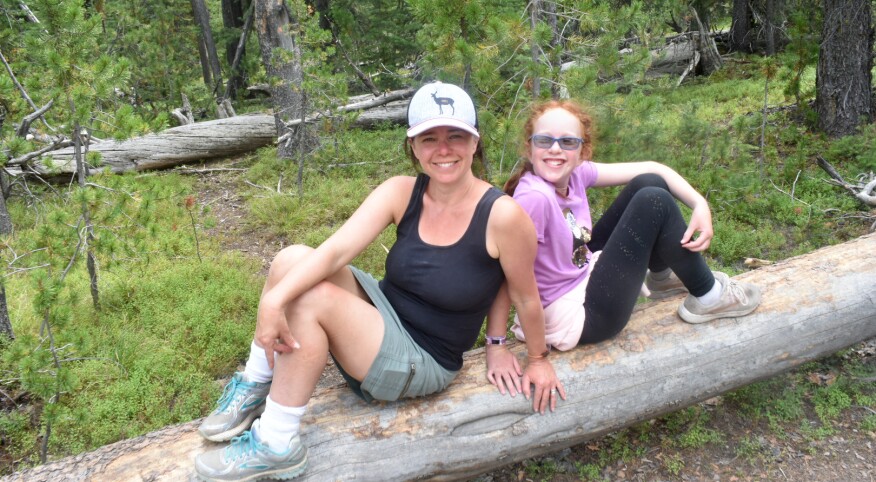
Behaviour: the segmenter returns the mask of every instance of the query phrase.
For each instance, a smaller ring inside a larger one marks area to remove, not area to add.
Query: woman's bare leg
[[[301,406],[306,405],[325,367],[330,349],[349,375],[359,380],[364,379],[379,350],[383,338],[384,326],[382,317],[378,311],[368,300],[349,268],[345,267],[307,291],[289,304],[285,313],[292,335],[302,347],[276,357],[273,382],[271,389],[271,399],[284,406]],[[313,251],[309,248],[298,245],[281,250],[273,262],[262,294],[270,290],[303,257]]]

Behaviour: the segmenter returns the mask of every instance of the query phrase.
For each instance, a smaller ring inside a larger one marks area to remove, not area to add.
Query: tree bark
[[[824,0],[824,20],[816,74],[816,108],[819,128],[829,135],[836,137],[853,134],[861,122],[870,123],[873,119],[871,76],[874,32],[871,22],[871,5],[869,0]]]
[[[742,275],[738,279],[756,283],[764,292],[762,305],[750,316],[695,325],[680,322],[675,311],[682,297],[641,305],[621,335],[603,343],[550,354],[553,364],[567,391],[567,400],[559,402],[556,412],[542,416],[532,412],[530,403],[522,397],[501,396],[485,379],[485,362],[482,349],[468,353],[461,373],[444,392],[423,398],[389,403],[365,404],[342,385],[316,391],[302,425],[302,438],[309,451],[309,466],[300,480],[459,480],[544,453],[552,452],[695,403],[785,371],[876,336],[876,233],[770,265]],[[167,481],[190,480],[195,455],[219,446],[202,440],[197,433],[197,420],[9,476],[6,481],[88,480],[93,481]],[[523,345],[513,345],[512,349],[521,356]]]
[[[287,131],[286,123],[292,119],[304,118],[306,101],[303,86],[303,76],[302,55],[299,43],[295,38],[299,34],[298,20],[288,8],[283,0],[254,0],[254,13],[255,25],[259,39],[261,55],[268,77],[272,79],[270,89],[276,123],[277,135],[282,137]],[[306,123],[294,128],[295,132],[289,137],[290,141],[282,143],[278,148],[278,157],[285,159],[295,159],[300,149],[305,151],[316,142]],[[297,129],[304,129],[303,136],[298,134]],[[292,139],[299,139],[303,141],[296,144]]]
[[[751,11],[749,5],[749,0],[733,0],[732,16],[732,20],[730,36],[730,50],[747,53],[752,53],[752,48],[750,36],[751,26]]]

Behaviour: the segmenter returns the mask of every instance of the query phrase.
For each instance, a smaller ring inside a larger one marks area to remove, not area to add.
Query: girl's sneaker
[[[715,279],[722,284],[722,291],[718,302],[710,306],[705,306],[694,296],[688,295],[678,309],[678,314],[686,323],[701,323],[720,318],[741,317],[754,311],[761,302],[761,293],[759,288],[752,284],[734,281],[726,274],[719,272],[714,272]]]

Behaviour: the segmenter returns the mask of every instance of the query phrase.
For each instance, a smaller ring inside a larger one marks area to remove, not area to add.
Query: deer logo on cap
[[[451,107],[452,111],[451,115],[455,115],[454,99],[447,97],[437,97],[437,91],[431,94],[434,101],[439,107],[439,114],[443,115],[443,106],[447,105]]]

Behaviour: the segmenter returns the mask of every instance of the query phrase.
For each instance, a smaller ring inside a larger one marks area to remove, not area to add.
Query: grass
[[[17,339],[5,347],[0,358],[0,447],[8,462],[4,471],[38,462],[38,436],[52,419],[51,457],[73,454],[205,415],[221,389],[215,381],[230,374],[247,353],[258,298],[260,262],[223,249],[215,237],[203,235],[218,222],[208,206],[185,207],[185,199],[196,192],[192,179],[171,173],[97,177],[92,181],[106,188],[81,192],[31,187],[37,195],[11,197],[9,207],[17,232],[2,241],[4,261],[10,268],[4,280]],[[736,274],[747,256],[777,260],[864,234],[869,221],[854,217],[863,207],[842,190],[825,182],[813,159],[823,154],[849,178],[876,168],[876,126],[865,127],[859,135],[831,142],[800,123],[791,109],[768,114],[763,162],[759,146],[763,83],[756,65],[741,59],[708,79],[696,79],[677,90],[668,80],[655,80],[622,94],[605,86],[573,89],[571,94],[592,105],[599,133],[595,160],[606,162],[651,159],[671,165],[707,196],[712,207],[716,236],[706,258],[711,267]],[[315,246],[335,231],[378,183],[390,176],[413,172],[401,149],[403,129],[384,128],[366,131],[328,133],[321,148],[307,159],[300,193],[296,184],[298,165],[277,159],[273,149],[264,149],[248,158],[240,186],[250,215],[244,221],[252,234]],[[874,408],[874,387],[854,381],[867,376],[866,367],[854,367],[834,356],[794,373],[748,386],[726,395],[723,410],[735,410],[768,425],[780,437],[791,423],[812,440],[834,433],[833,420],[857,406]],[[662,442],[682,452],[722,444],[728,436],[711,426],[713,411],[692,407],[612,434],[596,461],[564,468],[554,463],[531,461],[525,469],[534,479],[547,480],[566,469],[585,480],[598,480],[602,469],[618,461],[644,456],[640,445],[652,439],[657,425],[672,434]],[[101,309],[91,306],[84,263],[76,262],[64,282],[55,284],[78,243],[76,227],[82,200],[92,207],[98,227],[96,244],[100,269]],[[487,149],[494,184],[500,185],[508,175],[517,151],[516,136],[503,134]],[[357,266],[382,277],[385,250],[395,239],[391,228],[354,261]],[[58,371],[39,332],[44,311],[36,309],[41,296],[54,300],[50,314],[56,345],[64,360]],[[606,208],[618,190],[602,189],[592,194],[591,203],[596,217]],[[685,468],[684,458],[675,455],[661,461],[668,474],[679,475]],[[746,440],[736,448],[741,458],[757,458],[757,440]],[[808,373],[836,372],[830,386],[808,380]],[[504,134],[519,132],[519,124],[497,121]],[[859,429],[874,430],[876,415],[863,417]],[[771,99],[780,99],[778,82],[771,86]],[[60,399],[52,400],[58,380],[63,388]]]

